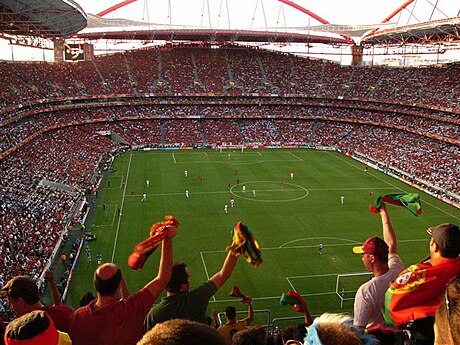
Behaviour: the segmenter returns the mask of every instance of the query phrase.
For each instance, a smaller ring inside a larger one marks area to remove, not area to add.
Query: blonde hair
[[[217,330],[206,325],[191,320],[173,319],[157,324],[149,331],[142,338],[136,345],[194,345],[200,343],[211,345],[228,345],[226,339]]]
[[[316,327],[317,336],[323,345],[361,345],[362,343],[360,337],[346,324],[353,322],[350,316],[346,314],[336,314],[324,313],[320,317],[316,318],[312,326]]]
[[[443,295],[440,303],[435,315],[434,329],[435,333],[435,340],[434,344],[460,344],[460,275],[446,286],[445,294]]]

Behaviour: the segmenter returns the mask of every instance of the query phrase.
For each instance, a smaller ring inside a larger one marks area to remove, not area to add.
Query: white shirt
[[[380,324],[384,324],[384,319],[381,311],[384,305],[385,294],[389,286],[390,282],[396,279],[401,271],[403,271],[405,268],[398,254],[394,253],[389,254],[388,262],[389,271],[382,275],[374,278],[359,287],[355,297],[354,308],[354,318],[353,325],[362,328],[366,328]]]

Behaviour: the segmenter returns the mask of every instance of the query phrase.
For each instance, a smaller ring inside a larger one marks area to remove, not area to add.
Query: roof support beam
[[[330,22],[329,22],[318,15],[303,7],[295,3],[291,0],[277,0],[300,11],[308,15],[323,24],[330,24]],[[343,37],[348,41],[354,43],[353,39],[351,37],[344,35],[340,35]]]
[[[114,11],[127,5],[137,1],[138,0],[125,0],[108,8],[106,10],[102,11],[99,13],[97,15],[102,17]]]

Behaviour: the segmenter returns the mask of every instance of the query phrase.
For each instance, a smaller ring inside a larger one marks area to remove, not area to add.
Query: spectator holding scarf
[[[407,325],[412,337],[418,344],[427,343],[433,343],[434,338],[433,327],[433,319],[442,298],[447,284],[456,276],[460,275],[460,262],[459,258],[460,248],[460,230],[458,226],[450,223],[445,223],[428,229],[427,233],[431,236],[429,244],[430,254],[429,260],[411,266],[399,274],[398,278],[394,281],[386,293],[385,298],[384,315],[387,325]]]

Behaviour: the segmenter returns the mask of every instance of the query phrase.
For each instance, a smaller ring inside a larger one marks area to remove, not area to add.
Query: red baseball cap
[[[380,238],[375,236],[367,239],[362,246],[359,246],[353,247],[353,252],[357,254],[361,254],[366,253],[380,257],[388,256],[389,250],[388,246],[384,240]]]

